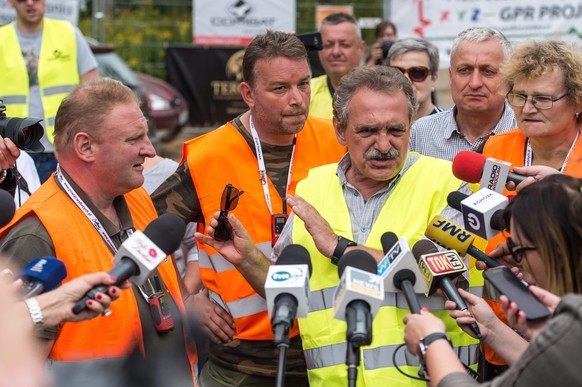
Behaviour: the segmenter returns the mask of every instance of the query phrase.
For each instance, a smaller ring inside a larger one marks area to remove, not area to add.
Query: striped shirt
[[[491,132],[479,137],[472,143],[458,127],[455,118],[456,108],[454,107],[439,113],[420,118],[412,124],[410,136],[409,150],[417,152],[424,155],[447,160],[452,161],[458,152],[465,150],[475,151],[481,153],[485,144],[490,135],[506,132],[517,127],[517,123],[513,111],[508,103],[505,101],[505,107],[501,118]]]

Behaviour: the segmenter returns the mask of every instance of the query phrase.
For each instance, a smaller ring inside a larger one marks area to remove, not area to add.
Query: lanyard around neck
[[[98,232],[113,254],[115,255],[118,250],[101,223],[96,216],[68,182],[61,170],[58,164],[55,174],[64,191],[79,208],[90,221]],[[127,232],[129,237],[133,232],[130,228]]]
[[[254,142],[261,182],[266,203],[271,214],[273,214],[268,183],[268,178],[261,145],[260,140],[252,119],[252,114],[249,117],[249,124],[252,138]],[[293,148],[290,159],[285,193],[287,193],[291,182],[292,168],[296,143],[296,134],[293,141]],[[285,213],[287,209],[283,208],[283,213]],[[286,198],[282,198],[284,204]]]
[[[533,152],[531,146],[530,140],[531,139],[527,138],[526,147],[525,162],[525,166],[528,167],[532,165],[533,157]],[[580,134],[579,130],[569,150],[559,171],[563,172],[566,166],[570,156],[578,140]]]

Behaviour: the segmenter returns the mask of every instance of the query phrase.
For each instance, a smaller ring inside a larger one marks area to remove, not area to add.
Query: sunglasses
[[[413,82],[423,82],[428,76],[431,72],[430,69],[422,66],[417,66],[406,69],[395,66],[391,66],[401,71],[403,74],[408,75],[409,79]]]
[[[530,244],[521,245],[517,245],[511,238],[512,237],[507,237],[506,242],[507,246],[512,257],[516,263],[520,263],[526,256],[526,250],[534,250],[538,248],[534,245]]]
[[[217,226],[214,233],[214,239],[218,241],[226,241],[232,239],[232,230],[228,221],[228,212],[234,210],[238,204],[239,198],[244,192],[235,187],[231,184],[227,184],[222,194],[221,201],[221,207]]]

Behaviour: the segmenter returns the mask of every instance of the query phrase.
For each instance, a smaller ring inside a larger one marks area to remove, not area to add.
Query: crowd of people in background
[[[582,143],[579,139],[582,109],[582,53],[577,45],[553,40],[528,40],[513,47],[499,30],[478,26],[461,31],[453,41],[448,72],[453,107],[442,110],[435,99],[440,51],[427,39],[398,36],[395,23],[382,21],[375,30],[375,40],[368,48],[354,16],[338,12],[324,17],[319,28],[323,45],[318,57],[326,74],[312,78],[306,48],[295,35],[272,30],[256,36],[245,50],[240,93],[249,110],[216,129],[185,142],[180,163],[156,155],[138,97],[122,83],[99,76],[95,59],[80,31],[69,23],[45,18],[46,0],[7,0],[16,11],[16,21],[0,28],[0,95],[12,115],[42,117],[44,151],[28,154],[9,138],[0,137],[0,188],[11,193],[18,210],[0,229],[0,386],[274,386],[281,370],[265,296],[266,274],[288,245],[299,244],[308,250],[312,267],[309,313],[290,327],[284,380],[288,386],[344,385],[352,374],[346,366],[346,324],[334,317],[334,293],[340,283],[336,267],[343,254],[362,249],[380,263],[385,254],[380,237],[389,230],[412,245],[423,239],[428,224],[436,215],[463,226],[463,213],[446,201],[452,191],[469,197],[478,188],[454,176],[451,161],[463,150],[510,162],[522,181],[508,183],[503,194],[515,196],[503,211],[504,232],[483,243],[492,258],[510,269],[550,311],[549,319],[531,321],[515,302],[502,295],[498,301],[484,289],[483,271],[489,268],[467,256],[461,258],[469,270],[454,282],[468,307],[464,311],[441,295],[419,296],[422,312],[412,315],[401,293],[388,292],[373,322],[373,342],[362,348],[355,386],[423,385],[427,377],[434,386],[507,385],[534,386],[579,384],[581,375],[574,363],[582,345],[582,213]],[[120,281],[106,273],[116,265],[113,261],[157,219],[173,216],[181,226],[180,247],[154,268],[143,283]],[[61,287],[23,299],[18,272],[40,257],[58,257],[68,269]],[[90,299],[82,297],[99,284]],[[72,313],[82,298],[80,313]],[[396,355],[403,345],[408,353]]]

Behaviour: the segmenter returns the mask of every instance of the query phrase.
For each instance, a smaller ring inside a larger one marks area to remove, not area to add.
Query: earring
[[[575,115],[576,118],[579,118],[581,113],[582,112],[576,112]]]

